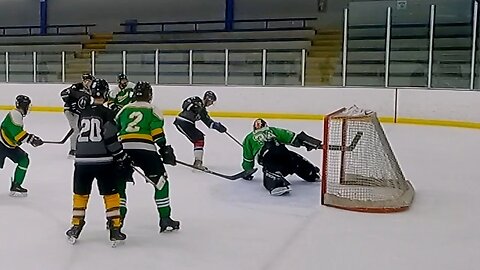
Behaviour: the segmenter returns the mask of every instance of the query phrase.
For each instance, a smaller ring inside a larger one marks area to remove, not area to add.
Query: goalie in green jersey
[[[302,132],[297,134],[289,130],[275,127],[269,127],[263,119],[255,119],[253,126],[253,131],[248,134],[244,139],[243,144],[243,161],[242,166],[244,170],[248,170],[253,169],[256,157],[259,164],[263,166],[263,183],[265,188],[269,191],[271,195],[282,195],[291,192],[290,184],[285,178],[286,175],[295,174],[306,181],[311,182],[320,181],[320,169],[300,155],[287,149],[286,145],[297,147],[305,146],[308,151],[321,148],[322,142]],[[250,176],[245,180],[251,180],[254,176]]]
[[[38,137],[25,131],[23,127],[23,119],[29,111],[31,100],[29,97],[22,95],[18,95],[16,98],[15,109],[9,112],[1,124],[0,145],[0,168],[4,167],[5,158],[8,158],[17,164],[10,188],[10,196],[16,196],[23,197],[27,195],[27,190],[21,186],[24,180],[30,161],[27,153],[19,147],[22,143],[26,142],[35,147],[42,145],[43,141]]]
[[[120,128],[119,137],[121,141],[125,152],[129,155],[133,162],[134,166],[140,167],[146,176],[153,184],[155,189],[154,198],[160,219],[160,232],[167,230],[178,230],[181,222],[170,219],[171,209],[169,195],[169,185],[167,173],[163,164],[176,165],[176,158],[174,154],[173,149],[170,145],[166,145],[166,139],[163,130],[164,120],[160,111],[151,104],[153,93],[151,85],[147,82],[138,82],[134,88],[133,94],[134,102],[129,104],[122,108],[116,117],[116,121]],[[121,200],[121,214],[124,219],[126,213],[126,200],[125,187],[119,189]],[[157,146],[159,149],[157,153]]]

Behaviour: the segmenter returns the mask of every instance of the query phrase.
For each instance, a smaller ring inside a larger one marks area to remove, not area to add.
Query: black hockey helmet
[[[121,82],[123,80],[127,80],[128,82],[128,78],[126,74],[122,73],[118,75],[117,78],[117,82]]]
[[[210,90],[209,90],[204,93],[203,99],[205,106],[209,106],[213,104],[217,99],[217,98],[214,92]]]
[[[28,112],[31,104],[31,100],[28,96],[22,95],[17,95],[15,101],[15,106],[21,113],[24,117]]]
[[[120,88],[121,89],[125,89],[127,87],[128,83],[128,78],[126,74],[122,73],[117,76],[117,81],[118,85]]]
[[[268,126],[266,121],[260,118],[259,118],[255,120],[253,124],[253,129],[254,131],[262,128]]]
[[[83,73],[82,76],[82,81],[90,80],[92,81],[94,80],[94,76],[92,74],[88,73]]]
[[[153,96],[153,91],[152,87],[149,82],[143,81],[138,81],[133,90],[133,97],[137,100],[150,102]]]
[[[92,97],[96,98],[100,98],[107,99],[109,88],[108,82],[107,82],[103,79],[94,79],[91,85],[91,93]]]
[[[95,78],[92,74],[88,73],[84,73],[82,76],[82,83],[84,87],[84,88],[89,90],[91,88],[91,84],[92,82]]]

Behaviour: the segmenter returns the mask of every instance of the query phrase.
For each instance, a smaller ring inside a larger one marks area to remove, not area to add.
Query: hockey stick
[[[140,170],[134,166],[131,167],[139,174],[149,183],[155,186],[155,183],[149,178]]]
[[[328,149],[330,150],[345,151],[353,151],[357,145],[359,141],[363,135],[363,132],[359,131],[358,131],[354,137],[352,141],[348,146],[332,145],[328,145]],[[322,146],[323,148],[323,145]]]
[[[228,136],[240,146],[243,147],[242,143],[241,143],[234,137],[229,133],[227,132],[225,132]]]
[[[237,180],[241,178],[248,177],[254,174],[258,169],[256,168],[247,171],[243,171],[239,173],[232,175],[227,175],[212,171],[208,169],[201,169],[193,166],[193,165],[177,160],[176,162],[184,166],[188,167],[207,173],[226,179],[231,180]]]
[[[69,138],[73,133],[74,131],[74,129],[70,129],[67,134],[66,134],[62,140],[58,141],[43,141],[43,143],[48,144],[64,144]]]

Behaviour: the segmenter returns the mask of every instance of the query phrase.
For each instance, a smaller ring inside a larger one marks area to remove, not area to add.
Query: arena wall
[[[231,86],[227,87],[199,86],[154,86],[154,104],[163,110],[166,115],[175,115],[179,110],[184,99],[193,95],[202,95],[205,90],[212,90],[217,93],[218,102],[208,110],[216,117],[271,118],[321,120],[324,115],[341,107],[354,105],[376,111],[383,122],[388,122],[480,128],[480,111],[477,107],[480,102],[480,91],[439,90],[425,89],[339,88],[280,87],[249,87]],[[61,112],[63,104],[59,94],[61,90],[69,86],[65,84],[17,84],[9,83],[0,85],[2,92],[0,96],[0,109],[11,109],[16,95],[23,94],[32,97],[32,111],[38,111]]]

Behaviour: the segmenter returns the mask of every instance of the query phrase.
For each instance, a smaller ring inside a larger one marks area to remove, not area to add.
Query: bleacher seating
[[[450,24],[444,25],[440,24],[435,27],[432,73],[432,87],[451,87],[453,83],[458,87],[468,88],[470,76],[471,46],[471,26],[464,24]],[[413,86],[422,87],[427,86],[428,63],[429,53],[429,27],[425,25],[392,25],[389,86]],[[385,26],[353,26],[349,30],[347,65],[347,85],[354,85],[363,86],[370,85],[383,86],[385,79]],[[334,84],[341,84],[341,64],[339,61],[335,73]]]

